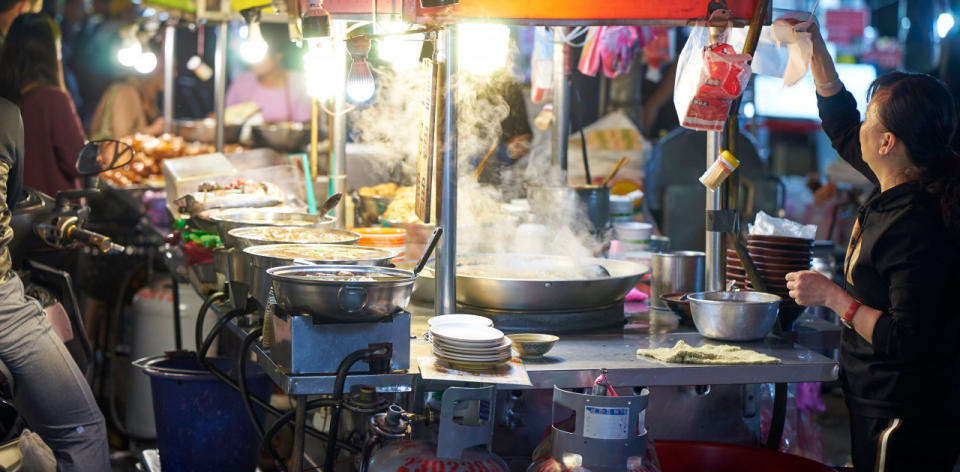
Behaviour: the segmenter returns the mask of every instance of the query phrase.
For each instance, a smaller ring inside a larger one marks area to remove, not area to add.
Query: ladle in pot
[[[443,231],[443,227],[437,226],[430,237],[427,247],[415,266],[413,272],[415,276],[419,274],[425,266],[436,246]]]
[[[322,204],[318,210],[318,215],[325,215],[339,204],[342,199],[343,195],[340,191],[331,196]]]

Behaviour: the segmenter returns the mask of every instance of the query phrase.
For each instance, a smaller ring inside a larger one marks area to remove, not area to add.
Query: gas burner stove
[[[492,319],[496,328],[509,332],[523,332],[556,333],[608,330],[622,330],[625,322],[624,302],[622,301],[608,306],[590,310],[576,311],[505,311],[488,309],[463,305],[458,305],[458,312],[480,315]]]
[[[373,367],[380,367],[384,370],[408,370],[410,366],[410,312],[400,311],[380,321],[361,323],[315,323],[313,317],[306,315],[291,315],[275,310],[269,318],[273,328],[269,357],[288,374],[325,374],[334,375],[340,362],[350,353],[362,349],[384,344],[391,345],[390,366],[368,366],[361,362],[354,365],[350,372],[361,372],[374,371]]]

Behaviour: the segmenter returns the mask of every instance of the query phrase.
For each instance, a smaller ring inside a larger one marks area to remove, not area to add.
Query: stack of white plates
[[[435,357],[457,367],[474,368],[482,368],[493,367],[508,361],[511,357],[511,341],[501,331],[491,327],[468,323],[447,323],[431,326],[430,331],[433,344],[433,353]]]

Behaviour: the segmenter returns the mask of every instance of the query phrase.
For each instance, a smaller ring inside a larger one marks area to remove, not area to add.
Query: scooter
[[[135,150],[128,144],[114,140],[90,141],[82,148],[77,160],[76,168],[83,180],[83,188],[60,191],[53,197],[31,188],[24,188],[21,199],[12,210],[11,225],[15,236],[8,246],[11,256],[14,270],[22,280],[28,295],[39,299],[56,333],[64,342],[82,372],[86,371],[93,357],[93,349],[84,329],[82,315],[70,272],[53,266],[63,258],[66,250],[82,245],[93,247],[104,253],[121,252],[126,248],[114,243],[110,237],[83,229],[91,209],[82,201],[100,193],[97,176],[101,173],[131,163]],[[0,361],[0,403],[11,407],[13,380],[8,369]],[[18,421],[9,422],[9,417],[17,418],[15,413],[0,411],[0,443],[19,435]]]

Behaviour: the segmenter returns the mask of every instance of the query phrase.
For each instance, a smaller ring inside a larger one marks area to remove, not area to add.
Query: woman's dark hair
[[[927,74],[902,72],[897,71],[881,75],[871,85],[868,93],[880,105],[876,112],[882,125],[904,143],[911,160],[921,171],[920,179],[929,192],[939,197],[942,217],[955,242],[960,243],[960,157],[952,146],[958,120],[954,99],[945,85],[939,80]]]
[[[60,31],[55,22],[45,14],[28,13],[18,16],[13,22],[4,41],[3,47],[0,51],[0,95],[14,102],[20,101],[22,89],[30,84],[60,86],[60,79],[56,43]]]

